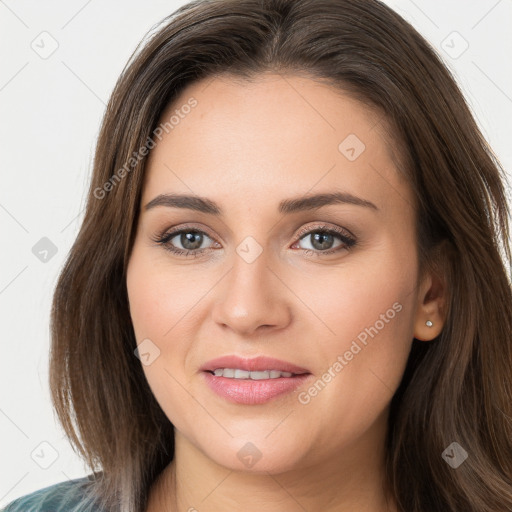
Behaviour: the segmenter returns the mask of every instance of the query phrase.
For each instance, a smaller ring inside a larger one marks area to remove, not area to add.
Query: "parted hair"
[[[51,318],[50,387],[55,412],[75,450],[92,470],[89,494],[107,511],[144,512],[150,486],[174,456],[174,428],[151,392],[135,350],[137,345],[128,306],[126,271],[137,224],[146,162],[162,112],[194,81],[225,75],[251,81],[264,72],[308,75],[350,95],[381,114],[391,129],[391,140],[400,168],[416,197],[416,238],[421,273],[430,270],[441,273],[447,284],[448,300],[445,326],[433,342],[414,340],[402,381],[391,402],[386,448],[387,485],[402,512],[503,512],[512,508],[512,301],[509,271],[511,255],[505,171],[483,136],[455,80],[436,51],[410,24],[379,0],[196,0],[178,9],[151,30],[133,53],[117,82],[108,102],[98,137],[84,219],[55,287]],[[468,457],[456,470],[444,461],[441,453],[454,441],[467,451]]]

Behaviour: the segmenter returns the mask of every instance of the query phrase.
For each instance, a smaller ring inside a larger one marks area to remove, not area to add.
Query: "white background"
[[[0,507],[22,495],[48,485],[90,473],[71,448],[53,415],[48,390],[49,315],[51,297],[59,271],[77,233],[82,214],[95,143],[106,102],[121,71],[138,42],[152,26],[186,1],[149,1],[49,0],[45,2],[0,0],[0,97],[2,186],[0,190],[0,218],[2,233],[0,300],[2,335],[0,418]],[[512,57],[512,2],[508,0],[414,0],[389,0],[389,4],[416,27],[434,46],[454,73],[473,110],[484,133],[509,174],[512,168],[512,72],[510,64]],[[30,46],[38,42],[42,31],[47,31],[58,43],[57,51],[43,60]],[[43,237],[48,237],[59,251],[44,264],[32,252],[32,247]],[[452,53],[461,50],[462,39],[452,35],[456,30],[470,46],[458,59],[445,52],[445,44],[453,46]],[[59,456],[46,470],[42,468],[30,457],[35,449],[39,463],[51,463],[53,448]]]

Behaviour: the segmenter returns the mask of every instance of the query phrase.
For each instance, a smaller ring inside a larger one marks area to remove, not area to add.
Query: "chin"
[[[301,436],[288,435],[288,443],[277,435],[274,440],[266,439],[264,435],[257,437],[245,436],[231,439],[225,443],[210,443],[202,449],[203,453],[215,463],[233,471],[257,474],[277,474],[287,472],[298,468],[306,456],[304,444],[298,442]]]

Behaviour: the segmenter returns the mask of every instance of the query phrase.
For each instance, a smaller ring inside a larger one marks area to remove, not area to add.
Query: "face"
[[[162,116],[162,124],[175,117],[151,152],[147,166],[137,232],[128,268],[127,284],[132,321],[148,383],[180,439],[219,465],[248,471],[284,471],[344,457],[363,457],[365,449],[382,443],[389,403],[401,379],[413,339],[418,300],[414,202],[410,189],[397,170],[378,114],[329,86],[303,77],[267,74],[250,83],[223,78],[191,84]]]

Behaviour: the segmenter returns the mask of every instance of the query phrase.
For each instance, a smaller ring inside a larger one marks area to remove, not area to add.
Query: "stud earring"
[[[433,322],[429,320],[428,321],[427,319],[426,324],[428,327],[432,327],[433,326]]]

